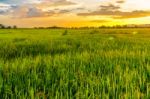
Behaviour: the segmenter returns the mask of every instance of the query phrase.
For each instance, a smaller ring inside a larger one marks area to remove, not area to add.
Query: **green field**
[[[69,29],[68,30],[62,29],[1,29],[0,32],[0,99],[142,99],[150,99],[150,29],[143,28],[139,29],[134,29]]]

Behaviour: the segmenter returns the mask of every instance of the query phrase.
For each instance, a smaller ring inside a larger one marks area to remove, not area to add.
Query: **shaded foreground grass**
[[[90,30],[68,30],[66,34],[64,35],[65,30],[33,30],[35,29],[27,30],[20,29],[16,30],[0,30],[0,98],[9,99],[7,98],[16,99],[25,99],[27,98],[32,99],[36,98],[61,99],[79,98],[80,99],[97,99],[101,98],[106,99],[106,98],[115,99],[121,99],[123,98],[128,99],[132,98],[136,99],[141,98],[149,99],[150,97],[150,42],[148,33],[150,29],[126,29]],[[136,30],[137,34],[133,34]]]

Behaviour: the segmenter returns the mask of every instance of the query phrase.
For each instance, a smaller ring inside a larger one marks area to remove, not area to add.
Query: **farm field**
[[[1,29],[0,32],[0,99],[150,99],[150,28],[131,28],[129,29],[63,29]]]

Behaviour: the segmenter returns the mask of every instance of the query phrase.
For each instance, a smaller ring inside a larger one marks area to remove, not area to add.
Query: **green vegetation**
[[[142,98],[149,99],[150,97],[150,33],[150,29],[146,29],[141,29],[75,29],[70,29],[66,30],[62,29],[3,29],[0,30],[0,99],[66,99],[109,99],[138,99]]]

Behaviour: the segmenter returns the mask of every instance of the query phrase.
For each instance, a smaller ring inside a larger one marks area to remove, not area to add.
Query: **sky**
[[[150,0],[0,0],[0,24],[9,25],[16,25],[19,27],[46,27],[53,26],[70,27],[74,27],[93,26],[97,26],[106,25],[110,26],[114,25],[135,24],[150,24]]]

